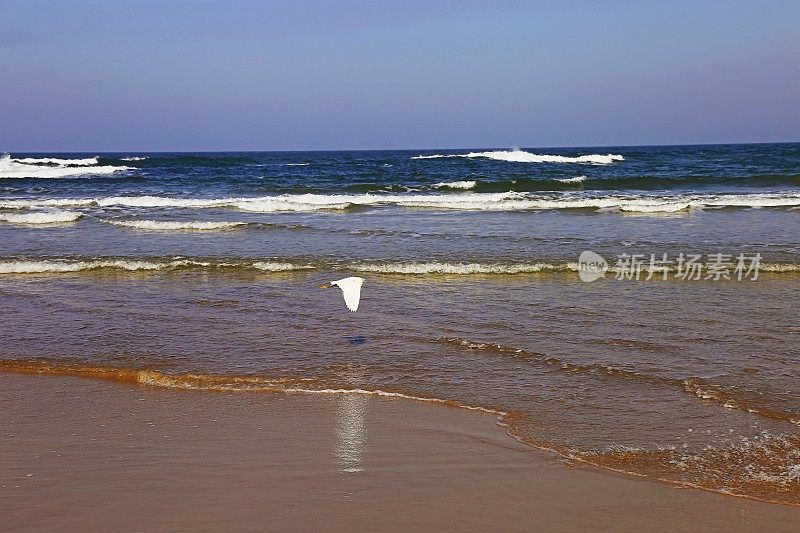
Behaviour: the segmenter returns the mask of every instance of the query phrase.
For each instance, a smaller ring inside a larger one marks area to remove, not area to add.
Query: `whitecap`
[[[582,176],[578,176],[570,178],[557,178],[555,181],[568,184],[581,183],[585,182],[588,178],[584,175],[580,175]]]
[[[516,192],[494,193],[464,193],[390,194],[288,194],[275,196],[228,198],[184,198],[149,196],[119,196],[100,198],[72,198],[28,200],[16,199],[0,200],[0,208],[78,207],[83,206],[159,208],[229,208],[255,212],[303,212],[331,210],[344,210],[355,206],[370,207],[394,206],[401,207],[464,210],[495,210],[499,211],[581,209],[612,210],[635,212],[673,212],[688,209],[735,207],[785,207],[800,206],[800,193],[766,193],[742,195],[730,194],[689,195],[685,194],[667,195],[596,195],[572,193],[558,194],[540,194]]]
[[[477,185],[477,181],[471,180],[465,180],[463,181],[441,182],[434,185],[435,188],[441,188],[460,189],[464,190],[473,189]]]
[[[147,220],[114,220],[106,219],[104,222],[120,226],[144,230],[166,231],[185,230],[201,231],[229,229],[245,225],[245,222],[200,221],[169,221]]]
[[[18,213],[0,213],[0,221],[16,224],[25,224],[40,225],[73,222],[82,216],[82,213],[54,209],[54,210],[28,212]]]
[[[129,169],[129,167],[119,166],[90,166],[95,163],[66,166],[62,165],[52,166],[41,164],[27,164],[21,161],[27,160],[14,160],[6,154],[0,157],[0,178],[44,178],[48,179],[72,177],[86,175],[97,175],[108,174]],[[49,161],[80,161],[87,162],[91,160],[64,160],[48,158],[35,160],[40,162]],[[96,158],[91,159],[96,163]]]
[[[535,154],[521,150],[498,150],[494,151],[472,152],[465,154],[445,154],[423,155],[415,156],[410,159],[464,158],[484,158],[501,161],[528,163],[570,163],[604,165],[612,163],[616,161],[624,161],[624,156],[616,154],[592,154],[573,157],[567,156],[540,154]]]
[[[12,159],[12,162],[30,165],[47,165],[70,166],[90,166],[98,164],[98,157],[91,157],[93,158],[73,159],[49,158],[32,158]]]

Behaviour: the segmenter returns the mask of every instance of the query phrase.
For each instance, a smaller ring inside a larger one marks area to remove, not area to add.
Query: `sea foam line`
[[[104,219],[103,222],[119,226],[143,230],[164,231],[178,231],[182,230],[195,231],[204,231],[230,229],[247,225],[246,222],[206,221],[170,221],[148,220],[118,220]]]
[[[214,259],[174,257],[170,258],[93,258],[79,259],[51,258],[45,259],[11,258],[0,260],[0,274],[70,273],[99,270],[146,271],[169,271],[183,269],[197,269],[220,270],[238,269],[277,273],[317,270],[366,273],[395,276],[455,276],[488,275],[511,276],[516,275],[578,272],[580,266],[575,262],[541,261],[529,262],[419,261],[349,261],[307,260],[287,258],[235,259],[220,258]],[[761,262],[758,272],[776,274],[789,274],[800,273],[800,263],[775,263]],[[610,278],[619,270],[612,265],[608,270]]]
[[[624,161],[624,156],[616,154],[591,154],[572,157],[568,156],[541,154],[536,154],[517,149],[513,150],[503,150],[476,152],[472,152],[465,154],[444,154],[422,155],[415,156],[410,159],[466,158],[470,159],[479,158],[485,158],[499,161],[529,163],[572,163],[583,164],[606,165],[618,161]]]
[[[306,212],[331,210],[340,211],[355,207],[397,207],[460,210],[512,211],[531,210],[587,209],[647,213],[667,213],[705,208],[742,207],[800,207],[800,193],[711,194],[639,195],[602,195],[571,193],[553,194],[540,194],[516,192],[490,193],[462,193],[352,194],[290,194],[256,197],[206,198],[185,198],[150,196],[118,196],[95,198],[0,199],[0,208],[13,209],[55,207],[128,207],[151,208],[228,208],[251,212]]]
[[[42,225],[64,223],[73,222],[83,215],[77,212],[68,211],[53,209],[53,210],[28,212],[24,213],[0,213],[0,221],[16,224],[25,224]]]

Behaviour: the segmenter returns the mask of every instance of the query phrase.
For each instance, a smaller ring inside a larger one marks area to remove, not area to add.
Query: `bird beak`
[[[331,286],[333,285],[323,284],[319,286],[319,288],[326,289],[333,287]]]

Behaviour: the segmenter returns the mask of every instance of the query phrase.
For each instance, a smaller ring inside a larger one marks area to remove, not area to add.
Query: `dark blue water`
[[[650,147],[616,147],[569,149],[526,149],[531,154],[578,157],[590,154],[620,154],[625,160],[606,164],[512,162],[481,157],[448,157],[416,160],[414,156],[453,155],[492,152],[486,149],[409,151],[177,153],[139,154],[13,154],[15,159],[53,157],[68,159],[99,157],[97,166],[125,166],[131,168],[104,176],[76,174],[69,182],[34,179],[2,183],[2,192],[24,195],[102,196],[108,194],[140,194],[212,197],[276,194],[443,191],[437,184],[461,181],[477,181],[469,190],[478,192],[600,191],[740,192],[744,193],[762,190],[795,190],[800,184],[800,144],[766,144]],[[563,182],[582,176],[587,180],[575,183]],[[132,156],[144,157],[138,161],[122,160]]]

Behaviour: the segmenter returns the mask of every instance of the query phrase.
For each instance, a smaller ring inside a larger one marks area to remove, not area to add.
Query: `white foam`
[[[539,262],[517,263],[453,261],[401,261],[334,263],[324,261],[320,263],[300,262],[275,258],[261,261],[243,260],[226,261],[174,257],[170,259],[43,259],[39,260],[13,259],[0,261],[0,274],[70,273],[105,269],[131,271],[167,271],[181,268],[244,269],[253,269],[265,272],[284,272],[323,269],[327,270],[364,272],[391,275],[520,275],[540,273],[562,273],[577,272],[579,267],[576,262]],[[800,273],[800,263],[760,263],[758,271],[775,274],[789,274]],[[619,270],[612,267],[611,272]]]
[[[314,269],[315,267],[309,264],[301,265],[295,263],[275,261],[262,261],[253,263],[253,267],[259,270],[273,272],[280,272],[300,270]]]
[[[534,263],[486,263],[464,262],[406,262],[404,263],[381,263],[377,264],[361,263],[354,264],[350,267],[356,271],[389,274],[438,274],[459,275],[482,274],[512,274],[533,273],[549,271],[577,271],[578,267],[577,263],[566,263],[558,264],[538,262]]]
[[[311,164],[309,163],[286,163],[285,166],[308,166]]]
[[[731,207],[779,207],[796,206],[800,205],[800,194],[750,194],[746,195],[726,195],[711,199],[701,201],[705,206]]]
[[[21,200],[8,200],[0,201],[0,208],[9,209],[40,208],[55,207],[83,207],[96,205],[96,199],[64,198],[62,199]]]
[[[800,264],[792,263],[765,263],[761,262],[759,265],[759,271],[763,272],[778,273],[789,273],[800,272]]]
[[[415,156],[410,159],[426,159],[449,158],[457,157],[460,158],[484,158],[501,161],[528,163],[570,163],[604,165],[609,164],[615,161],[624,161],[623,155],[609,154],[591,154],[574,157],[555,155],[549,155],[535,154],[521,150],[499,150],[497,151],[471,152],[466,154],[445,154],[423,155]]]
[[[697,204],[693,202],[658,203],[632,202],[627,202],[619,206],[619,211],[639,213],[672,213],[700,208],[702,204]]]
[[[82,216],[81,213],[61,210],[49,210],[45,211],[38,211],[22,213],[0,213],[0,221],[3,221],[16,224],[32,224],[36,225],[64,223],[75,221]]]
[[[18,261],[8,261],[0,262],[0,274],[33,273],[65,273],[107,268],[120,269],[129,271],[144,270],[157,270],[164,267],[163,263],[140,261],[116,260],[78,261],[54,260],[20,260]]]
[[[233,199],[191,199],[151,196],[146,195],[144,196],[117,196],[93,199],[87,199],[81,201],[89,201],[94,204],[102,207],[117,206],[154,208],[163,207],[176,207],[199,208],[223,206],[228,205],[233,202]]]
[[[728,194],[716,195],[612,195],[600,196],[579,193],[541,194],[515,192],[495,193],[479,193],[465,192],[448,194],[438,193],[416,194],[289,194],[274,196],[243,198],[185,198],[146,196],[120,196],[100,198],[76,198],[0,201],[0,208],[85,207],[89,206],[159,208],[165,207],[198,209],[207,208],[229,208],[255,212],[297,212],[345,209],[356,206],[374,207],[391,206],[440,209],[513,211],[522,210],[596,209],[646,213],[673,212],[689,209],[701,209],[705,207],[783,207],[800,206],[800,193],[766,193],[743,195]]]
[[[414,396],[396,392],[385,391],[378,389],[335,389],[331,388],[323,389],[311,389],[295,387],[282,388],[282,392],[291,393],[316,394],[347,395],[362,395],[411,400],[432,403],[444,404],[468,410],[479,411],[489,414],[495,415],[501,418],[509,415],[506,412],[480,406],[475,406],[463,404],[449,400],[435,398]]]
[[[124,157],[120,159],[123,161],[140,161],[148,159],[146,158],[148,157],[138,156],[131,156],[129,157]]]
[[[12,159],[13,162],[31,165],[47,165],[70,166],[90,166],[95,165],[99,162],[97,157],[92,158],[76,159],[46,158],[32,158]]]
[[[441,182],[434,185],[435,188],[440,188],[461,189],[465,190],[472,189],[477,185],[477,181],[471,180],[466,180],[464,181]]]
[[[560,178],[562,179],[557,178],[556,181],[569,184],[572,183],[581,183],[586,181],[587,179],[588,178],[584,175],[583,175],[571,178]]]
[[[0,157],[0,178],[44,178],[48,179],[72,177],[76,176],[109,174],[120,171],[129,169],[129,167],[119,166],[91,166],[97,163],[97,159],[70,160],[49,158],[15,160],[6,154]],[[38,161],[40,164],[26,164],[25,161]],[[45,166],[45,162],[51,162],[58,166]],[[71,162],[68,167],[66,163],[57,162]]]
[[[245,225],[245,222],[226,222],[204,221],[168,221],[146,220],[110,220],[106,219],[104,222],[120,226],[129,227],[137,229],[146,230],[167,231],[184,230],[203,231],[228,229]]]
[[[349,200],[358,199],[360,195],[329,195],[307,194],[303,195],[286,195],[274,197],[250,198],[233,199],[229,205],[244,211],[253,212],[299,212],[323,210],[346,210],[355,204]],[[370,202],[361,205],[372,205]]]

